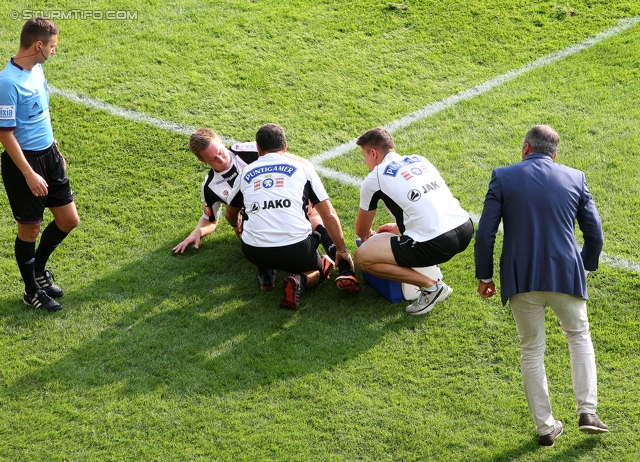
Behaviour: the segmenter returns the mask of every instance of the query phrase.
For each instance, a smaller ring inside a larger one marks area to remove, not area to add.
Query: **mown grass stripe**
[[[384,127],[392,133],[439,112],[454,106],[460,102],[478,96],[506,83],[532,70],[551,64],[592,46],[619,33],[632,27],[640,22],[640,16],[622,20],[615,26],[557,52],[551,53],[519,68],[508,72],[464,91],[431,104],[413,113],[388,123]],[[345,154],[356,148],[357,138],[310,158],[311,162],[315,164],[319,172],[328,177],[345,183],[359,186],[362,179],[322,166],[325,161]]]
[[[640,16],[621,20],[617,25],[559,51],[551,53],[519,68],[508,72],[452,96],[442,99],[406,116],[388,123],[384,127],[392,133],[439,112],[454,106],[460,102],[481,95],[518,77],[530,71],[553,63],[579,52],[620,33],[640,23]],[[107,112],[136,122],[148,124],[169,131],[190,135],[196,128],[165,120],[136,111],[125,109],[102,101],[50,86],[51,93],[76,103]],[[345,154],[357,148],[356,139],[349,141],[317,155],[309,159],[315,166],[319,174],[343,183],[359,187],[363,179],[321,165],[326,161]],[[611,267],[625,270],[640,273],[640,264],[618,257],[602,253],[601,262]],[[473,221],[478,224],[479,215],[471,214]],[[225,143],[231,143],[236,140],[223,137]]]

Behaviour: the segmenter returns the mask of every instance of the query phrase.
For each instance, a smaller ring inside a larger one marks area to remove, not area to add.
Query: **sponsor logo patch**
[[[266,210],[266,209],[279,208],[289,208],[291,205],[291,201],[288,199],[276,199],[278,200],[274,200],[264,201],[263,204],[262,208]]]
[[[258,202],[254,202],[245,210],[249,213],[258,213],[260,210],[260,206]]]
[[[286,175],[290,177],[298,168],[288,164],[277,164],[275,165],[269,165],[255,168],[251,170],[243,176],[244,181],[248,183],[256,177],[261,175],[273,173],[282,174]]]
[[[5,120],[15,120],[16,108],[14,105],[0,105],[0,119]]]
[[[284,178],[276,178],[276,187],[284,187]]]
[[[413,178],[413,176],[410,172],[406,171],[404,172],[401,173],[401,174],[405,180],[409,180],[409,179]]]
[[[267,189],[272,188],[274,185],[274,180],[271,178],[266,178],[266,179],[262,181],[262,186]]]
[[[421,159],[417,156],[408,156],[410,157],[405,157],[402,161],[398,162],[394,161],[387,165],[384,172],[384,175],[394,176],[395,177],[400,169],[405,166],[410,165],[414,163],[421,162]]]
[[[429,192],[440,188],[440,187],[435,180],[433,182],[422,185],[422,188],[425,194]]]
[[[256,180],[258,181],[254,181],[254,191],[261,189],[260,184],[261,184],[260,180]]]

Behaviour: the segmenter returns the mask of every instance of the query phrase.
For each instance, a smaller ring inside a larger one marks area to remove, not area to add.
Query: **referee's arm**
[[[44,178],[35,172],[27,161],[24,155],[21,147],[14,135],[13,130],[0,130],[0,141],[8,154],[14,163],[22,173],[32,193],[36,196],[44,196],[48,194],[48,185]]]

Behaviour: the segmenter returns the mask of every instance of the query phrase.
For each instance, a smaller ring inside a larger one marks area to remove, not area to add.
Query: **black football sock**
[[[53,220],[45,229],[42,234],[37,250],[35,253],[35,272],[40,273],[44,272],[48,260],[50,256],[55,249],[64,239],[69,233],[60,230]]]
[[[26,242],[16,237],[14,249],[16,261],[25,286],[25,292],[30,295],[35,293],[40,287],[35,278],[34,265],[35,267],[35,242]]]
[[[293,276],[295,277],[297,276],[300,283],[302,287],[305,287],[307,283],[308,278],[306,274],[302,273],[299,273]]]
[[[351,272],[351,267],[348,261],[344,260],[341,260],[338,265],[339,273],[339,274],[343,274],[349,272]]]
[[[328,232],[325,227],[321,223],[315,227],[317,228],[314,230],[320,234],[321,242],[326,254],[335,262],[337,249]]]

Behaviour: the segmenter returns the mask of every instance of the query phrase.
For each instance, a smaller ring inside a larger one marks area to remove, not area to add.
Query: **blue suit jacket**
[[[603,243],[603,233],[600,219],[592,197],[588,190],[584,172],[555,163],[551,157],[542,153],[531,153],[521,162],[494,170],[485,200],[483,212],[476,231],[475,254],[476,276],[479,280],[493,278],[493,255],[496,232],[502,219],[504,232],[503,246],[500,261],[500,288],[503,305],[512,295],[534,291],[547,291],[571,294],[587,299],[586,275],[585,270],[596,270]],[[575,235],[575,223],[576,219],[583,234],[584,244],[580,251]]]

